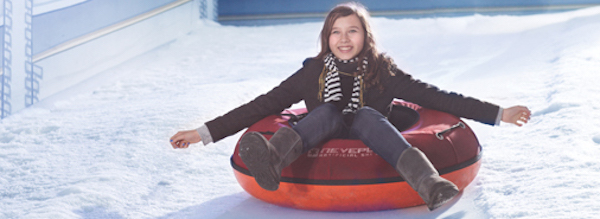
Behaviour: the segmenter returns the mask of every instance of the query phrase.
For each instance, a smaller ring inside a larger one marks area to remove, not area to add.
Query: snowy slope
[[[47,99],[36,106],[17,113],[0,121],[0,218],[387,218],[404,216],[415,218],[594,218],[600,210],[600,150],[600,127],[598,123],[600,67],[600,8],[591,8],[572,12],[526,16],[476,16],[449,18],[392,20],[379,18],[373,20],[381,49],[391,55],[402,69],[427,82],[504,106],[519,104],[528,105],[534,114],[530,123],[521,129],[511,125],[492,127],[469,121],[483,146],[484,162],[477,178],[458,199],[431,213],[423,207],[377,212],[353,213],[311,212],[278,207],[253,199],[237,184],[229,164],[229,158],[240,133],[205,147],[197,145],[185,150],[173,150],[168,143],[168,138],[178,130],[191,129],[268,90],[297,70],[304,58],[316,55],[321,23],[258,27],[230,27],[200,22],[196,31],[171,43],[105,72],[73,88]]]

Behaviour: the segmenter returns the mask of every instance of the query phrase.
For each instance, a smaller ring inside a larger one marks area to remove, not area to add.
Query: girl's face
[[[359,19],[355,14],[347,16],[338,18],[334,23],[329,37],[329,47],[335,56],[340,59],[345,60],[351,59],[355,57],[361,52],[363,48],[365,32]]]

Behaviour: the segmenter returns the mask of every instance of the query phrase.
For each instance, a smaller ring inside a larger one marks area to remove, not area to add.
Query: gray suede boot
[[[239,155],[244,163],[248,168],[250,172],[255,178],[256,182],[263,188],[267,190],[274,191],[278,189],[280,181],[282,169],[288,166],[302,154],[303,147],[301,138],[292,128],[286,127],[281,127],[269,141],[261,134],[257,132],[250,132],[245,134],[240,140]]]
[[[419,149],[412,147],[405,150],[401,155],[396,165],[396,169],[414,190],[417,191],[420,196],[425,202],[430,210],[433,210],[441,206],[452,199],[459,191],[457,187],[451,182],[439,176],[439,174],[425,155]]]

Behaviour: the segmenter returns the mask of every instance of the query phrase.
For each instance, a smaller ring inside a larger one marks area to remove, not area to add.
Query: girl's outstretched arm
[[[517,125],[517,126],[521,126],[525,124],[530,120],[531,112],[527,107],[523,106],[514,106],[512,107],[506,108],[503,110],[502,117],[502,121],[507,123],[511,123]]]
[[[170,142],[172,146],[174,149],[181,148],[188,148],[191,143],[197,143],[201,141],[202,139],[200,135],[197,130],[188,130],[186,131],[180,131],[173,136],[171,137]]]

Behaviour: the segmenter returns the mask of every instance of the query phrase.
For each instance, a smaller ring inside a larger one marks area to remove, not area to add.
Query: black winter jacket
[[[311,58],[304,60],[302,68],[285,80],[281,84],[270,91],[235,109],[206,123],[214,143],[247,127],[270,115],[278,114],[290,106],[303,100],[309,112],[322,104],[319,97],[320,86],[319,79],[324,69],[324,61]],[[405,73],[392,64],[389,68],[379,68],[382,72],[391,70],[394,74],[382,82],[383,90],[373,86],[363,91],[363,101],[365,106],[371,107],[385,115],[388,113],[390,104],[394,98],[400,99],[418,104],[424,107],[449,113],[459,117],[471,119],[490,125],[495,124],[500,108],[496,105],[458,94],[441,90],[434,86],[415,79],[410,75]]]

